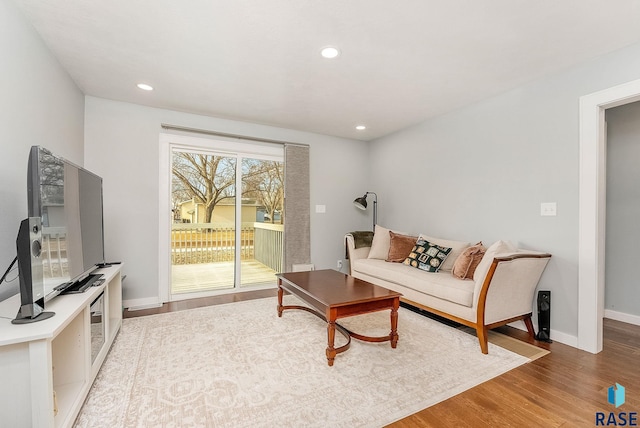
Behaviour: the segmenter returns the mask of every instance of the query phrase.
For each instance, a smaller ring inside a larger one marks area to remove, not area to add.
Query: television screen
[[[28,184],[29,203],[28,208],[29,217],[40,217],[42,221],[42,267],[44,272],[45,294],[51,297],[53,288],[61,284],[81,280],[96,269],[96,264],[104,262],[103,214],[102,193],[102,178],[60,157],[41,147],[35,146],[31,150],[29,161]]]

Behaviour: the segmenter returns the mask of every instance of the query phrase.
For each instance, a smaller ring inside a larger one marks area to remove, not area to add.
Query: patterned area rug
[[[489,343],[489,355],[482,355],[476,337],[401,308],[399,314],[399,339],[397,349],[392,349],[388,343],[366,343],[352,339],[351,348],[337,356],[333,367],[328,367],[325,355],[326,341],[326,323],[309,313],[297,310],[285,311],[282,318],[277,318],[275,297],[124,320],[122,328],[93,386],[76,422],[78,427],[380,427],[437,403],[530,361],[526,358]],[[389,334],[389,311],[342,319],[341,324],[353,331],[372,336]],[[336,333],[336,347],[344,343],[344,338]],[[286,296],[294,304],[301,304],[295,297]]]

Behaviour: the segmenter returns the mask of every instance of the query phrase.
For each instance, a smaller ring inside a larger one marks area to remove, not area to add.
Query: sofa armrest
[[[347,251],[347,258],[352,262],[359,259],[365,259],[368,257],[371,247],[365,247],[355,248],[355,243],[354,238],[352,234],[349,233],[345,235],[345,243]]]
[[[526,314],[532,313],[535,290],[551,256],[551,254],[528,251],[519,251],[514,253],[496,255],[480,289],[477,302],[478,308],[478,315],[483,317],[482,323],[488,325]]]

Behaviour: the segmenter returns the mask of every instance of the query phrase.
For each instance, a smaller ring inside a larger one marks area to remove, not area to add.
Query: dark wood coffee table
[[[398,339],[397,326],[399,302],[401,294],[339,272],[334,270],[318,270],[313,271],[286,273],[278,274],[278,316],[282,317],[283,309],[300,309],[314,314],[327,322],[328,345],[326,351],[328,365],[332,367],[336,355],[347,350],[351,342],[351,337],[368,342],[378,342],[391,341],[391,348],[396,348]],[[388,336],[372,337],[361,335],[350,331],[336,323],[336,319],[378,311],[390,309],[391,332]],[[297,305],[283,306],[283,297],[284,291],[291,293],[310,305],[312,308]],[[339,348],[334,348],[334,342],[336,329],[347,338],[347,343]]]

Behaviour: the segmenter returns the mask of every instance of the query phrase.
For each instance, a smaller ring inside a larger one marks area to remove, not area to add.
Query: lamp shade
[[[367,196],[371,194],[374,196],[373,211],[373,230],[375,230],[375,226],[377,222],[377,194],[373,192],[367,192],[361,197],[356,198],[353,202],[356,207],[362,210],[367,210]]]
[[[356,198],[353,203],[358,208],[362,210],[366,210],[367,206],[367,194],[364,195],[364,196]]]

